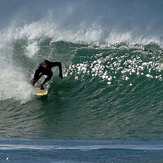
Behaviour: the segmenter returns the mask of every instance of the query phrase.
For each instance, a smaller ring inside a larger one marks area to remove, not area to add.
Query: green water
[[[163,90],[162,77],[162,49],[158,44],[138,45],[131,46],[124,43],[108,47],[84,45],[85,44],[76,44],[68,42],[52,42],[50,38],[42,40],[36,40],[39,50],[35,55],[28,57],[29,53],[26,50],[28,39],[14,41],[13,48],[13,54],[12,58],[18,67],[12,70],[19,73],[19,79],[10,80],[10,71],[5,82],[2,82],[2,86],[9,87],[8,89],[1,88],[1,107],[0,111],[1,116],[0,131],[1,138],[39,138],[49,139],[53,138],[98,139],[105,139],[114,140],[118,139],[129,140],[162,140],[163,132],[162,127],[163,123],[162,118],[163,114],[162,109]],[[38,65],[44,59],[48,59],[52,61],[60,61],[63,66],[64,79],[58,78],[58,68],[53,69],[54,74],[53,78],[49,84],[50,87],[48,96],[39,98],[33,95],[32,88],[28,83],[31,77]],[[17,88],[8,86],[10,85],[17,86]],[[6,70],[11,71],[8,66]],[[2,75],[7,71],[2,71]]]

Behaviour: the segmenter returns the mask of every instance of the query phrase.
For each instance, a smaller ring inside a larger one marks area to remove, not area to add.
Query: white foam
[[[0,100],[2,100],[13,99],[21,102],[22,103],[31,100],[33,94],[33,90],[29,83],[25,72],[23,72],[23,67],[20,67],[17,63],[17,61],[14,61],[13,58],[13,44],[15,33],[12,31],[14,31],[14,27],[12,25],[10,28],[5,30],[6,31],[0,31],[0,58],[1,62],[0,67],[1,72],[0,75]]]
[[[23,103],[27,101],[31,100],[33,92],[33,90],[25,76],[26,75],[22,72],[20,68],[15,67],[11,62],[1,60],[3,64],[0,65],[1,72],[0,77],[0,100],[14,99]]]
[[[33,58],[37,53],[39,50],[38,44],[37,41],[33,41],[31,42],[30,40],[26,48],[26,54],[29,58]]]

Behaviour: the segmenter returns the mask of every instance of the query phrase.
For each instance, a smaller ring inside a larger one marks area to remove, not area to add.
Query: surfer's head
[[[48,60],[44,60],[43,65],[44,68],[47,68],[49,61]]]
[[[44,60],[44,63],[47,64],[50,62],[48,60]]]

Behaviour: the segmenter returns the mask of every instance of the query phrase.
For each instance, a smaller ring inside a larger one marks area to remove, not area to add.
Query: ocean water
[[[60,2],[47,0],[46,2],[42,1],[16,1],[2,0],[0,3],[0,56],[1,62],[0,67],[1,71],[0,76],[0,162],[10,162],[14,163],[29,162],[33,163],[37,162],[46,163],[84,162],[135,163],[140,162],[147,163],[163,163],[163,157],[163,49],[163,23],[162,11],[163,3],[161,0],[155,1],[153,0],[140,2],[135,0],[131,2],[127,0],[120,3],[120,0],[100,1],[86,0],[77,2],[73,0],[67,1],[61,0]],[[58,77],[58,68],[53,68],[53,78],[47,85],[49,89],[48,95],[43,97],[38,97],[34,95],[33,89],[29,82],[33,75],[37,66],[45,59],[62,62],[63,68],[63,80]]]

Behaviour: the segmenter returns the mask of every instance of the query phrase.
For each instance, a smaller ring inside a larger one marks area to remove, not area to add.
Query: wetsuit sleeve
[[[50,68],[57,66],[59,67],[59,77],[62,78],[63,78],[62,71],[62,64],[59,62],[50,62]]]

